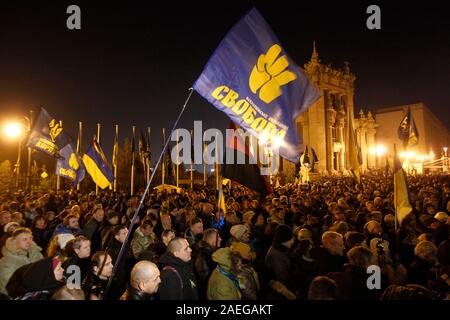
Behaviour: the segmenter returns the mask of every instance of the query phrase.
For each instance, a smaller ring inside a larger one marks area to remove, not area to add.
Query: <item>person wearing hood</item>
[[[7,239],[10,238],[13,233],[16,229],[20,227],[19,223],[17,222],[12,221],[5,225],[3,229],[5,233],[4,234],[0,239],[0,248],[2,248],[5,244]],[[0,259],[2,256],[0,252],[0,254]]]
[[[187,240],[179,237],[171,240],[164,255],[160,258],[159,262],[164,266],[161,271],[161,282],[159,292],[161,300],[198,300],[197,284],[191,263],[191,253],[192,251]]]
[[[242,268],[242,264],[240,254],[237,252],[233,252],[229,247],[219,249],[212,254],[212,258],[217,264],[217,266],[212,273],[208,282],[207,295],[207,300],[242,300],[242,295],[239,284],[238,275]]]
[[[52,257],[50,258],[45,258],[36,262],[23,266],[16,270],[8,282],[6,288],[10,297],[22,300],[48,300],[57,289],[65,285],[64,276],[64,270],[62,267],[62,259],[59,257]]]
[[[24,265],[32,263],[42,259],[41,248],[36,245],[33,241],[31,229],[26,228],[18,228],[13,233],[11,237],[7,239],[5,245],[2,249],[3,258],[0,261],[0,293],[7,294],[6,285],[13,274],[16,270]]]

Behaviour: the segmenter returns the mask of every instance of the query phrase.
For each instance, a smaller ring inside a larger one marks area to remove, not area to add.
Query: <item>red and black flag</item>
[[[227,135],[226,147],[224,156],[225,160],[230,159],[230,155],[232,155],[234,161],[224,161],[222,168],[222,175],[224,178],[228,178],[237,182],[263,195],[266,195],[272,192],[269,182],[266,176],[261,175],[261,171],[253,154],[251,153],[248,141],[246,141],[243,129],[236,130],[236,126],[232,121],[229,129],[233,129],[235,134],[232,136]],[[238,159],[245,159],[244,163],[239,163]]]

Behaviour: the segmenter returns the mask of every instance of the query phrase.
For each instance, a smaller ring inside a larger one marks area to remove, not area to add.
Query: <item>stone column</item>
[[[334,154],[333,153],[334,149],[333,151],[332,130],[333,124],[335,123],[336,117],[336,113],[337,113],[333,108],[329,107],[326,109],[327,113],[326,129],[327,161],[327,170],[329,174],[332,174],[334,170],[333,169],[333,158]]]
[[[341,148],[339,152],[339,156],[338,165],[339,171],[343,173],[345,170],[345,143],[344,136],[345,116],[345,112],[343,107],[342,105],[338,113],[338,118],[337,122],[338,130],[338,141],[341,145]]]
[[[367,120],[362,110],[361,110],[359,114],[360,118],[359,119],[359,126],[357,130],[357,135],[359,138],[359,145],[361,149],[362,161],[363,162],[361,166],[362,171],[364,171],[368,168],[367,163],[367,150],[368,152],[366,145],[366,120]]]
[[[376,131],[375,126],[375,121],[372,116],[371,112],[368,112],[366,125],[367,139],[367,150],[370,150],[370,148],[375,147],[375,135]],[[369,163],[370,164],[368,164],[370,168],[375,168],[376,166],[377,160],[376,162],[377,154],[375,153],[370,153],[369,151],[369,157],[368,155]]]

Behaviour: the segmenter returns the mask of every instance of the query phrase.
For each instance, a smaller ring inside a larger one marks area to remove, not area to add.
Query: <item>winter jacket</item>
[[[192,266],[189,262],[185,262],[169,253],[165,253],[160,259],[159,262],[164,266],[161,271],[161,283],[159,289],[159,293],[161,300],[198,300],[197,286],[195,277]]]
[[[316,261],[317,271],[316,269],[317,275],[325,275],[330,272],[341,272],[344,265],[346,261],[346,257],[342,256],[335,255],[323,247],[321,246],[319,247],[313,247],[310,252],[311,258]]]
[[[217,266],[212,273],[208,282],[207,295],[207,300],[241,300],[242,295],[239,286],[239,282],[236,275],[232,274],[230,269],[232,265],[230,248],[221,248],[212,254],[212,258],[217,264]]]
[[[12,238],[9,238],[6,242],[5,246],[2,249],[3,258],[0,261],[0,293],[7,294],[6,287],[9,280],[15,271],[19,268],[23,266],[37,261],[43,258],[43,256],[41,253],[41,248],[37,246],[34,242],[26,254],[24,254],[16,249],[12,242]]]
[[[144,235],[141,230],[139,226],[135,232],[131,241],[131,247],[135,258],[137,259],[142,252],[146,250],[149,246],[157,241],[156,237],[154,233],[148,236]]]
[[[335,281],[337,285],[338,293],[338,298],[345,300],[379,300],[380,297],[385,288],[387,283],[385,278],[381,278],[381,290],[372,290],[368,288],[367,283],[369,275],[365,269],[355,266],[346,264],[344,267],[342,272],[333,272],[326,275]]]
[[[103,300],[104,298],[105,291],[107,287],[108,281],[108,279],[101,279],[91,271],[90,271],[87,276],[84,280],[82,286],[82,288],[85,294],[86,299],[90,301],[92,295],[96,296],[98,300]]]
[[[267,253],[265,260],[265,265],[267,273],[268,280],[277,280],[281,282],[287,286],[290,275],[292,271],[292,267],[290,258],[288,254],[289,249],[280,244],[273,244]]]
[[[141,300],[139,301],[146,300],[154,300],[155,298],[156,297],[152,294],[149,294],[138,290],[130,286],[127,289],[120,299],[121,300]]]
[[[6,288],[10,297],[16,298],[21,297],[28,293],[35,292],[45,291],[52,293],[65,284],[65,282],[56,280],[53,270],[52,263],[52,258],[45,258],[36,262],[23,266],[16,270],[9,280]]]
[[[61,223],[62,224],[57,225],[53,233],[53,236],[60,234],[70,234],[77,235],[82,233],[82,231],[80,228],[74,229],[73,229],[66,227]]]
[[[216,263],[213,261],[211,256],[215,249],[209,245],[206,241],[202,240],[195,245],[192,256],[193,256],[194,272],[197,278],[198,290],[200,298],[206,298],[206,293],[208,280],[212,272],[216,266]]]

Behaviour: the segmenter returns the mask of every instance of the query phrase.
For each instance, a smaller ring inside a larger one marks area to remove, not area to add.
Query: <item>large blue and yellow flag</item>
[[[83,162],[88,172],[91,176],[94,181],[100,188],[104,189],[112,184],[114,180],[114,175],[99,144],[98,143],[95,138],[94,138],[89,148],[86,153],[83,157]]]
[[[280,42],[267,23],[254,7],[229,32],[219,45],[193,86],[195,90],[217,108],[227,114],[231,120],[258,138],[269,141],[273,146],[280,145],[279,155],[295,163],[299,161],[301,151],[295,123],[295,119],[320,97],[319,93],[301,70],[288,56],[281,46]]]
[[[69,179],[73,181],[75,186],[83,180],[85,176],[85,168],[82,160],[76,151],[74,145],[70,143],[60,150],[60,154],[61,158],[58,159],[56,166],[56,175]]]
[[[27,141],[27,147],[46,153],[54,157],[59,158],[61,157],[59,151],[67,145],[67,144],[72,143],[72,138],[63,130],[62,121],[58,121],[49,115],[47,111],[42,107],[34,122],[34,124]]]
[[[397,220],[401,226],[403,220],[412,210],[412,208],[409,199],[409,193],[407,183],[406,175],[403,169],[399,158],[397,152],[396,146],[394,144],[394,201],[395,213]]]

